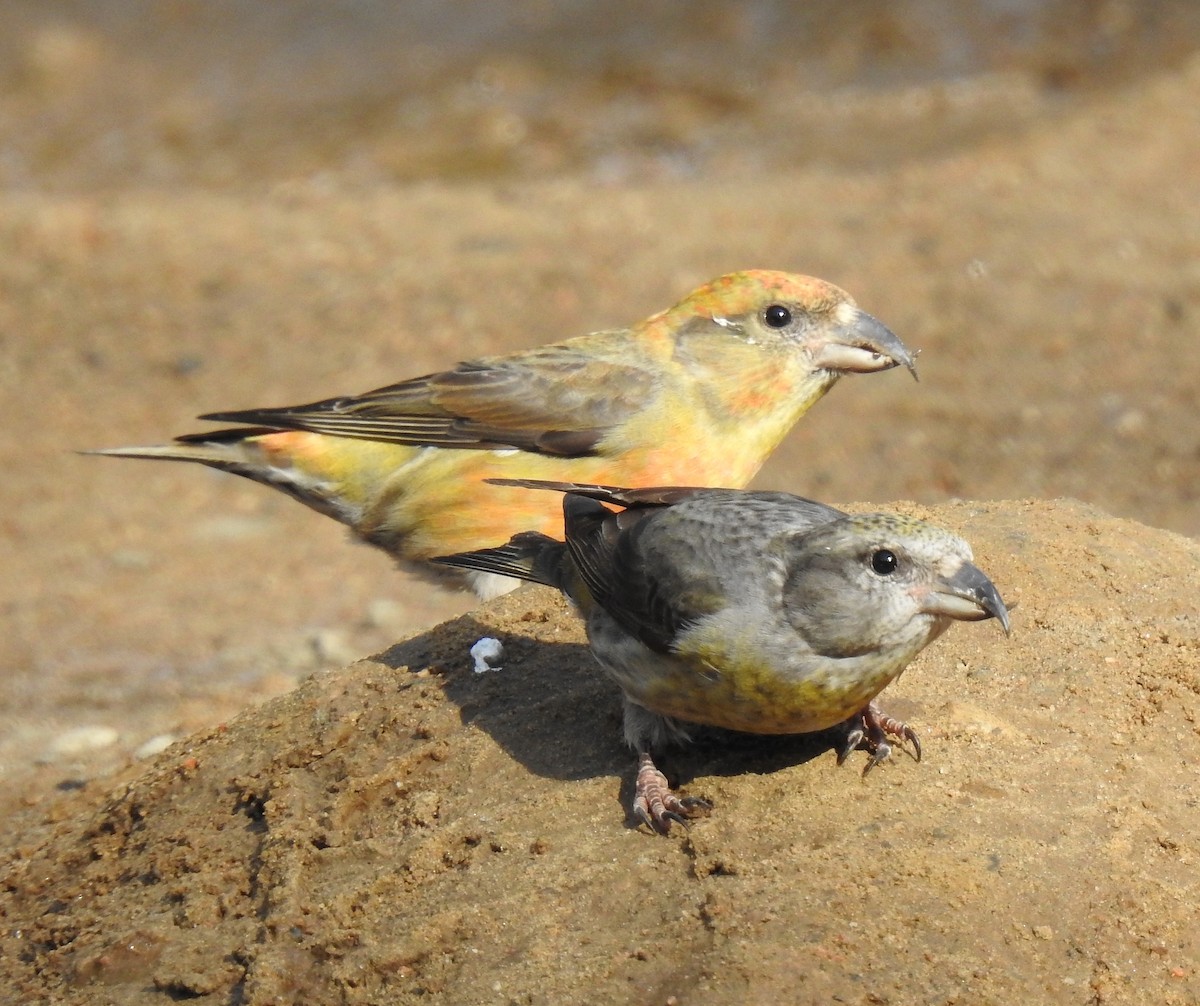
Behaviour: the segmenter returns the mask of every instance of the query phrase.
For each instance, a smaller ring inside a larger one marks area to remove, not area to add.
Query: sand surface
[[[0,807],[9,819],[1,984],[19,1002],[447,1002],[1200,1002],[1197,890],[1200,514],[1200,38],[1191,4],[980,4],[945,22],[920,2],[874,7],[699,4],[689,22],[639,24],[625,6],[515,5],[513,20],[457,31],[419,4],[409,25],[366,3],[352,17],[298,2],[288,17],[228,4],[9,5],[0,30],[0,307],[1,481]],[[991,624],[957,626],[888,691],[889,710],[914,722],[927,746],[921,765],[902,758],[863,781],[818,738],[765,742],[713,737],[670,763],[687,788],[716,805],[688,834],[656,840],[624,820],[631,761],[619,743],[616,693],[591,669],[578,625],[549,592],[530,591],[467,615],[470,599],[410,582],[332,523],[259,486],[203,470],[75,456],[74,449],[163,440],[196,429],[200,411],[300,402],[369,388],[474,356],[632,322],[721,272],[755,265],[809,272],[841,284],[920,352],[920,384],[900,372],[845,380],[800,424],[755,483],[830,500],[909,508],[962,532],[1017,611],[1008,641]],[[484,631],[507,641],[505,670],[476,677],[465,651]],[[779,29],[801,20],[802,46]]]

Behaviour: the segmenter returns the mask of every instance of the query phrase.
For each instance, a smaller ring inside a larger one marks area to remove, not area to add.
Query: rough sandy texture
[[[633,759],[618,743],[618,695],[592,668],[576,622],[549,590],[528,590],[457,619],[344,670],[314,676],[294,692],[171,747],[144,770],[30,807],[5,884],[4,983],[22,994],[67,1003],[148,1003],[199,996],[218,1002],[499,1002],[1194,1003],[1200,991],[1195,905],[1200,901],[1198,798],[1192,751],[1200,734],[1200,545],[1072,502],[1025,502],[903,508],[962,532],[1017,607],[1010,641],[990,623],[954,627],[888,693],[889,709],[917,725],[926,743],[923,763],[901,758],[860,779],[861,756],[839,770],[827,740],[711,737],[671,762],[690,792],[712,800],[711,815],[669,838],[654,837],[624,820]],[[504,670],[474,674],[466,650],[485,631],[507,641]]]
[[[201,993],[218,1002],[389,1002],[439,988],[445,1002],[678,1001],[1197,1002],[1196,960],[1196,544],[1200,529],[1200,75],[1195,4],[1069,4],[963,6],[807,4],[799,27],[784,4],[699,4],[685,25],[639,22],[640,6],[519,4],[524,21],[398,24],[381,6],[241,3],[17,3],[0,13],[0,471],[0,717],[0,804],[13,871],[0,897],[5,973],[17,1002],[155,1002]],[[1011,641],[987,626],[957,626],[891,691],[891,710],[916,722],[929,753],[860,781],[815,741],[714,745],[680,757],[673,767],[717,808],[687,836],[658,841],[622,825],[631,763],[617,740],[617,702],[579,647],[579,629],[547,594],[525,594],[342,672],[342,666],[468,608],[468,600],[410,583],[328,521],[261,487],[202,470],[76,456],[75,448],[154,442],[199,428],[197,412],[307,401],[376,386],[466,358],[634,321],[716,274],[751,265],[805,271],[837,281],[921,352],[919,385],[901,372],[846,380],[802,422],[757,482],[830,500],[911,501],[964,532],[1017,610]],[[509,640],[506,671],[476,678],[465,649],[487,627]],[[951,500],[1078,498],[1134,524],[1069,504],[949,504]]]

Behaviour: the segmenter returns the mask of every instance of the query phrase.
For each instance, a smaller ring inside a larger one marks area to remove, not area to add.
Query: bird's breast
[[[705,639],[703,632],[681,635],[675,653],[656,653],[638,644],[617,647],[592,639],[601,662],[630,699],[651,711],[689,722],[760,734],[802,733],[830,728],[860,711],[904,669],[920,647],[878,652],[842,659],[822,657],[803,650],[802,645],[770,640],[768,630],[749,635]]]

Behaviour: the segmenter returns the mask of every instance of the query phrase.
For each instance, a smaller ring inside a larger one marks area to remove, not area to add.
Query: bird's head
[[[1009,627],[1008,611],[994,584],[972,561],[970,546],[956,535],[913,518],[884,514],[848,515],[812,531],[795,536],[786,550],[786,576],[783,599],[788,619],[815,650],[830,656],[852,656],[876,650],[919,648],[940,634],[955,620],[973,621],[996,617],[1007,634]]]
[[[751,345],[781,348],[806,354],[813,368],[834,374],[876,372],[904,365],[916,378],[915,355],[882,323],[858,307],[849,294],[830,283],[813,277],[770,270],[752,270],[723,276],[698,289],[668,313],[676,316],[683,343],[690,336],[724,335]]]

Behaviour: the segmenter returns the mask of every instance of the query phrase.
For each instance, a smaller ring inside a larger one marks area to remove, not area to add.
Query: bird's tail
[[[276,431],[257,428],[241,428],[215,431],[209,434],[198,434],[179,437],[172,444],[95,449],[79,452],[86,455],[197,462],[240,474],[249,474],[238,470],[239,467],[248,467],[251,462],[242,449],[249,438],[269,434]]]
[[[180,437],[168,445],[122,447],[81,452],[86,454],[130,458],[194,462],[235,474],[279,490],[308,506],[353,527],[360,518],[380,479],[400,466],[414,452],[412,448],[325,437],[299,431],[281,431],[255,427],[242,427]]]
[[[506,545],[437,557],[432,562],[463,569],[519,579],[560,589],[564,588],[564,562],[566,558],[566,545],[540,532],[526,531],[513,536]]]

